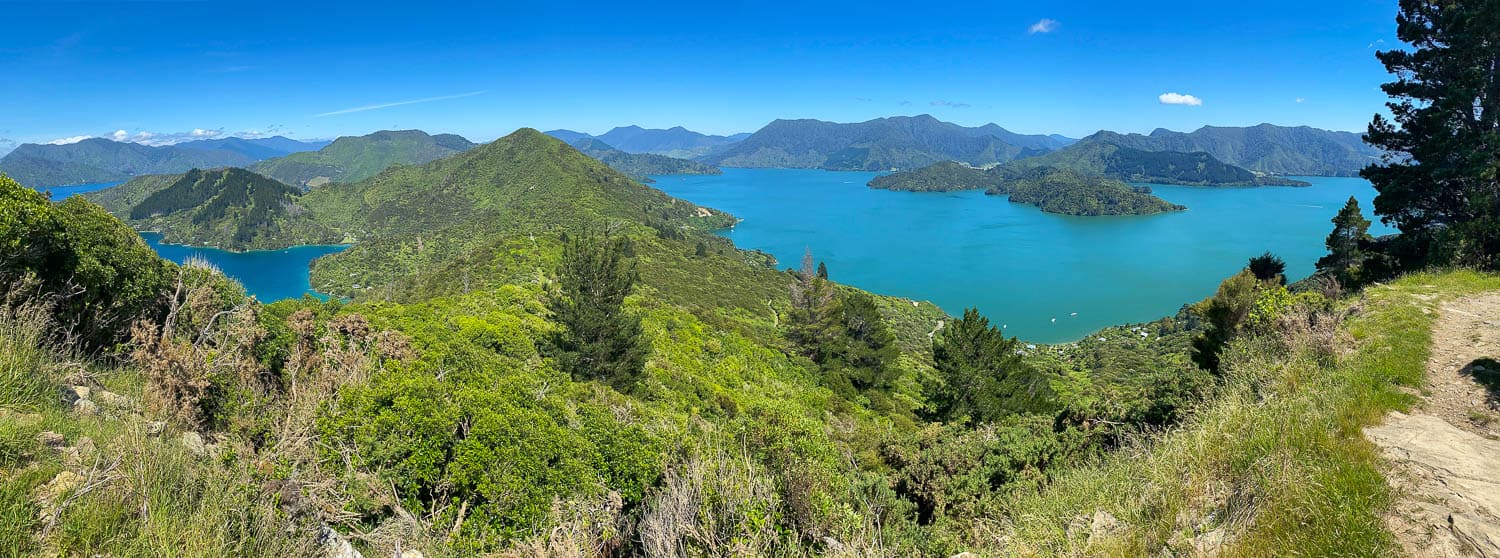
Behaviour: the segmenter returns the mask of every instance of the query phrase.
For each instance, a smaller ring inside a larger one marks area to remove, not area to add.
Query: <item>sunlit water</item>
[[[322,297],[310,289],[309,266],[315,258],[345,250],[346,246],[300,246],[279,250],[237,252],[162,243],[158,233],[143,232],[142,236],[162,257],[178,263],[193,259],[207,261],[244,285],[249,294],[264,302],[301,297],[306,294]]]
[[[873,190],[864,185],[875,173],[769,169],[726,169],[720,176],[657,176],[655,186],[674,196],[730,212],[744,221],[723,233],[742,248],[770,251],[785,267],[797,266],[806,248],[827,264],[833,279],[875,292],[933,301],[953,315],[975,306],[1012,335],[1039,342],[1069,342],[1104,326],[1151,320],[1174,313],[1183,305],[1211,294],[1222,279],[1242,268],[1248,258],[1269,250],[1286,259],[1291,280],[1307,276],[1324,249],[1332,218],[1352,194],[1369,213],[1375,192],[1368,182],[1355,178],[1303,178],[1314,186],[1218,189],[1153,185],[1158,196],[1190,208],[1185,212],[1152,216],[1076,217],[1053,215],[980,192],[916,193]],[[1378,235],[1393,231],[1377,223],[1370,232]]]

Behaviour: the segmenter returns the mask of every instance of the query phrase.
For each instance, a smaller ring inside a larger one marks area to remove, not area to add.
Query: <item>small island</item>
[[[1133,186],[1118,180],[1061,169],[1040,169],[1021,178],[1007,179],[985,191],[990,195],[1008,195],[1011,202],[1033,205],[1048,213],[1078,216],[1134,215],[1149,215],[1186,210],[1185,206],[1170,203],[1152,194],[1149,187]]]
[[[948,161],[906,172],[877,177],[868,183],[870,188],[919,192],[940,192],[984,190],[991,195],[1007,195],[1012,202],[1034,205],[1049,213],[1079,216],[1130,215],[1146,215],[1185,210],[1184,206],[1173,204],[1153,195],[1149,187],[1131,185],[1123,181],[1102,175],[1049,167],[1018,169],[1007,165],[988,169],[979,169],[960,163]]]

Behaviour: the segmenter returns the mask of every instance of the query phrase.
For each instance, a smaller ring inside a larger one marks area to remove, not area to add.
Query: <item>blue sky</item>
[[[7,23],[0,37],[0,138],[14,142],[43,142],[72,137],[113,135],[154,142],[220,134],[280,134],[303,138],[323,138],[395,128],[418,128],[488,140],[523,126],[602,132],[616,125],[683,126],[710,134],[753,131],[776,117],[847,121],[926,113],[968,126],[994,122],[1015,131],[1080,136],[1102,129],[1133,132],[1266,122],[1360,131],[1385,100],[1376,87],[1389,78],[1374,58],[1375,49],[1393,47],[1396,0],[1105,2],[779,3],[770,2],[457,4],[141,2],[0,2]],[[1202,104],[1165,104],[1162,95],[1174,93]]]

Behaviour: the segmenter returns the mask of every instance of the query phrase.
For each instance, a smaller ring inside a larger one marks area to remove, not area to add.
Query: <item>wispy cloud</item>
[[[4,156],[17,147],[17,143],[12,140],[4,138],[0,138],[0,156]]]
[[[930,102],[930,106],[941,107],[956,108],[958,109],[969,108],[972,106],[967,103],[942,100],[935,100]]]
[[[189,141],[229,138],[233,137],[237,138],[254,139],[286,134],[285,126],[273,125],[263,129],[253,129],[230,132],[221,128],[217,129],[195,128],[190,130],[177,132],[158,132],[139,130],[133,132],[123,129],[95,135],[81,135],[56,139],[45,143],[54,145],[66,145],[94,138],[102,138],[120,142],[126,142],[152,146],[160,146],[173,145]],[[5,149],[5,140],[0,138],[0,150]]]
[[[1167,105],[1200,106],[1203,105],[1203,101],[1199,98],[1195,96],[1186,94],[1181,94],[1174,92],[1170,92],[1159,95],[1159,103]]]
[[[1305,103],[1306,99],[1302,97],[1295,98],[1295,102],[1299,104]]]
[[[1367,49],[1374,49],[1385,46],[1386,42],[1384,39],[1377,39],[1367,45]]]
[[[899,102],[900,107],[901,106],[907,106],[912,104],[913,103],[909,100],[903,100]]]
[[[313,115],[316,117],[323,117],[355,113],[407,105],[471,97],[487,93],[487,91],[475,91],[466,93],[425,98],[401,101],[367,105],[333,111]]]
[[[1060,27],[1060,22],[1052,19],[1044,18],[1031,25],[1029,28],[1029,34],[1050,33],[1054,31]]]

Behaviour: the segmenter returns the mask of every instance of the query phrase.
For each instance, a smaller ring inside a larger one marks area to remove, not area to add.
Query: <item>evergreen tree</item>
[[[829,277],[827,268],[825,262],[819,262],[817,269],[817,276],[822,279],[827,280]]]
[[[833,349],[822,364],[831,384],[841,387],[845,386],[858,390],[886,389],[895,381],[900,372],[894,365],[899,356],[899,349],[895,343],[895,337],[880,315],[873,296],[863,292],[853,291],[843,297],[839,319],[842,331],[838,332]]]
[[[1344,285],[1358,284],[1366,259],[1363,246],[1373,238],[1367,232],[1371,222],[1363,216],[1357,200],[1351,196],[1344,207],[1332,220],[1334,228],[1327,238],[1325,243],[1330,253],[1318,261],[1316,266],[1319,271],[1333,275]]]
[[[801,347],[803,354],[820,363],[832,352],[840,314],[834,290],[830,281],[817,276],[812,255],[810,250],[805,253],[797,281],[791,286],[791,297],[792,307],[788,317],[788,338]]]
[[[928,395],[936,419],[951,422],[959,422],[964,420],[991,421],[1013,414],[1028,412],[1046,412],[1054,405],[1050,388],[1042,375],[1026,365],[1017,349],[1019,342],[1014,338],[1007,338],[975,309],[966,309],[962,318],[949,321],[934,340],[934,364],[943,383]]]
[[[1261,255],[1250,259],[1247,267],[1256,278],[1262,281],[1277,281],[1282,285],[1286,284],[1285,270],[1286,266],[1285,261],[1268,251]]]
[[[695,256],[699,258],[705,258],[708,254],[708,249],[705,243],[701,241],[697,243],[695,250]]]
[[[553,340],[559,364],[575,378],[581,380],[602,380],[620,385],[634,379],[643,369],[649,347],[643,340],[640,318],[625,311],[624,301],[638,279],[634,263],[625,259],[626,239],[584,233],[565,246],[559,277],[561,292],[549,300],[549,306],[556,321],[563,326]]]
[[[1392,153],[1383,164],[1367,167],[1360,175],[1371,181],[1380,193],[1375,200],[1375,212],[1402,231],[1401,241],[1411,255],[1426,253],[1438,262],[1495,267],[1500,250],[1500,147],[1500,19],[1500,0],[1401,0],[1396,35],[1413,49],[1382,51],[1376,55],[1397,80],[1381,87],[1393,100],[1387,103],[1395,121],[1376,115],[1368,128],[1367,141]]]

